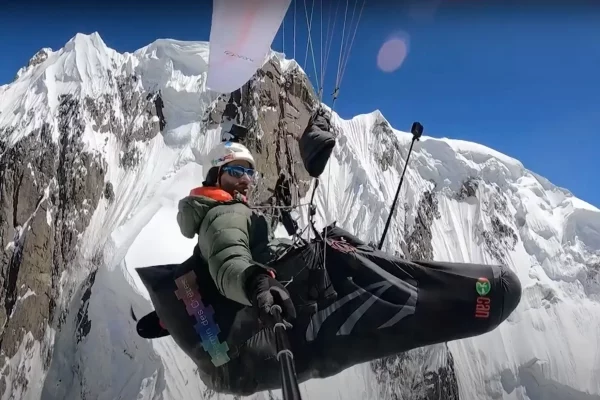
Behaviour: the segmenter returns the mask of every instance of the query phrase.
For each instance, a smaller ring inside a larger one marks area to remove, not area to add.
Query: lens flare
[[[378,53],[377,60],[377,65],[379,69],[385,72],[393,72],[399,68],[407,57],[409,49],[409,44],[408,35],[405,33],[396,33],[386,40],[381,47]]]

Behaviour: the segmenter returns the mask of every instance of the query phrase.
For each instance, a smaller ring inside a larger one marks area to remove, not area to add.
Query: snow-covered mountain
[[[305,204],[311,182],[299,159],[296,141],[316,103],[314,92],[301,68],[277,52],[242,90],[222,97],[205,89],[208,43],[159,40],[133,53],[121,54],[107,47],[98,34],[77,35],[60,50],[42,49],[20,70],[12,83],[0,87],[0,244],[3,250],[0,273],[0,349],[2,354],[0,384],[2,399],[229,399],[204,388],[194,365],[169,337],[149,342],[137,336],[130,306],[140,316],[153,308],[134,267],[185,261],[196,243],[181,236],[175,218],[178,200],[202,181],[201,158],[234,120],[250,127],[248,146],[256,153],[263,175],[253,200],[263,202],[281,170],[298,182],[297,204]],[[463,141],[422,137],[411,156],[396,215],[387,236],[385,250],[414,258],[508,264],[518,275],[524,288],[521,303],[513,315],[496,330],[478,337],[437,345],[351,368],[334,377],[301,385],[305,399],[600,399],[600,211],[526,168],[518,161],[483,146]],[[379,111],[346,120],[332,116],[339,139],[317,193],[318,225],[337,220],[338,224],[368,241],[379,241],[406,157],[411,134],[393,129]],[[280,392],[256,394],[255,399],[280,398]],[[305,224],[307,209],[299,208]]]

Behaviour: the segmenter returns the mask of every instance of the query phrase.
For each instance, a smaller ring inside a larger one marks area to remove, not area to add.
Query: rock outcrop
[[[83,269],[79,245],[102,196],[110,200],[114,195],[111,182],[104,182],[108,165],[100,152],[87,150],[85,140],[85,130],[113,134],[122,146],[121,166],[132,169],[137,163],[135,142],[152,139],[164,126],[160,94],[146,92],[137,85],[135,76],[117,76],[112,79],[106,93],[96,98],[65,94],[58,97],[57,115],[34,131],[24,131],[29,122],[37,117],[33,109],[26,111],[27,119],[17,126],[0,128],[0,245],[3,250],[0,262],[0,353],[4,358],[0,360],[0,364],[6,364],[15,354],[23,342],[30,347],[36,341],[43,344],[41,356],[47,369],[52,356],[52,338],[49,329],[60,330],[66,316],[66,309],[76,288],[64,285],[65,277]],[[5,392],[7,383],[4,376],[15,373],[7,363],[0,381],[0,393]],[[47,53],[42,51],[33,58],[28,67],[33,67],[45,61]],[[91,323],[82,313],[82,323],[78,332],[79,339],[86,334],[86,326]],[[23,138],[11,146],[5,139],[16,133]],[[88,279],[83,284],[91,288],[95,271],[91,269]],[[27,386],[27,379],[12,381],[13,385]]]
[[[0,380],[0,393],[5,393],[8,385],[13,385],[12,391],[28,388],[27,371],[12,371],[8,362],[24,343],[29,349],[36,342],[42,343],[43,368],[48,370],[53,354],[53,333],[71,336],[77,344],[84,339],[95,322],[88,316],[88,304],[98,268],[104,266],[101,251],[104,243],[98,243],[92,260],[85,260],[80,253],[81,240],[102,198],[111,206],[115,197],[114,184],[106,179],[108,164],[104,155],[111,134],[120,148],[118,166],[125,171],[137,168],[141,161],[143,144],[162,132],[169,122],[163,113],[164,104],[159,90],[147,91],[135,73],[117,69],[115,64],[115,69],[106,71],[108,78],[104,92],[97,96],[82,95],[78,93],[59,95],[57,115],[32,132],[25,131],[25,127],[37,117],[31,108],[18,126],[0,127],[0,244],[3,248],[0,269],[0,364],[5,364]],[[241,89],[213,103],[208,112],[204,129],[214,128],[215,124],[240,123],[250,128],[245,144],[255,153],[262,176],[253,195],[254,202],[262,202],[268,199],[279,175],[283,173],[297,183],[292,189],[296,200],[306,193],[310,180],[300,160],[296,141],[302,133],[316,104],[316,96],[306,76],[298,69],[282,70],[277,60],[271,60]],[[19,76],[46,61],[50,50],[45,48],[34,56],[27,67],[19,71]],[[74,309],[70,304],[75,297],[78,302],[73,332],[61,332],[69,311]],[[104,143],[91,149],[85,146],[85,131],[105,135]],[[65,286],[66,277],[75,275],[83,277],[82,281]],[[12,145],[6,139],[17,134],[22,138]],[[8,375],[22,377],[7,382]]]
[[[272,59],[265,64],[244,86],[227,97],[219,99],[209,111],[207,129],[213,128],[220,123],[226,130],[231,122],[243,125],[250,129],[244,143],[256,156],[257,168],[261,174],[261,178],[251,196],[252,202],[257,205],[264,202],[272,195],[268,189],[272,189],[281,173],[296,183],[295,190],[292,194],[295,199],[304,196],[310,184],[310,178],[303,166],[300,156],[297,141],[303,133],[312,112],[318,103],[315,92],[305,74],[296,68],[283,71],[277,61]]]

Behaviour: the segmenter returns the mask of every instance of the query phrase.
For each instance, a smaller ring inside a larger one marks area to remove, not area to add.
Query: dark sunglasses
[[[235,178],[239,178],[243,177],[244,174],[248,175],[250,178],[254,178],[256,174],[256,170],[251,168],[245,168],[241,166],[224,166],[223,168],[222,166],[222,171],[227,173],[231,176]]]

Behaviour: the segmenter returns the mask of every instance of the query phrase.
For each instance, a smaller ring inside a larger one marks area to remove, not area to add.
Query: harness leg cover
[[[287,286],[300,313],[288,334],[294,355],[299,382],[334,375],[354,365],[399,353],[422,346],[476,336],[493,330],[511,314],[520,302],[521,285],[516,275],[506,266],[424,261],[408,261],[374,249],[342,229],[329,227],[326,253],[327,271],[337,295],[319,304],[312,303],[307,293],[308,268],[304,268],[307,253],[316,254],[323,251],[323,242],[314,242],[303,248],[295,250],[273,265],[282,281],[292,280]],[[197,252],[182,264],[139,268],[138,272],[149,291],[158,316],[182,350],[198,365],[201,378],[208,387],[218,392],[246,395],[280,386],[279,365],[276,359],[274,330],[261,324],[254,310],[229,300],[220,295],[210,277],[206,263]]]

